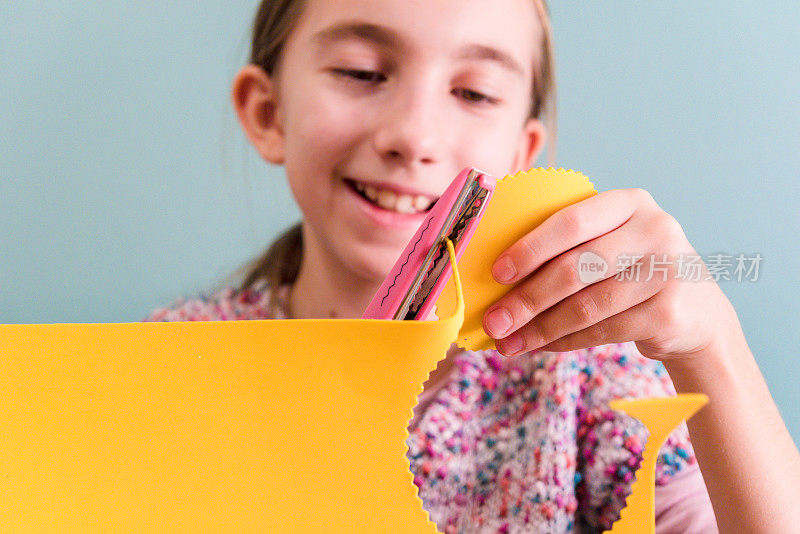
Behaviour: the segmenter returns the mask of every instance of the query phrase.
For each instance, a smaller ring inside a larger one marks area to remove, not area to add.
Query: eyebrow
[[[317,45],[322,48],[339,41],[354,37],[368,41],[385,48],[404,49],[403,43],[398,34],[389,28],[369,23],[353,22],[343,22],[324,29],[318,32],[312,36],[312,41]]]
[[[460,60],[478,60],[491,61],[497,63],[505,69],[521,76],[525,75],[521,65],[509,54],[503,51],[488,46],[477,44],[469,44],[462,48],[455,57]]]
[[[322,49],[339,41],[355,37],[372,43],[382,48],[393,49],[403,52],[407,52],[407,47],[400,35],[393,30],[379,25],[361,22],[343,22],[321,30],[312,36],[312,41]],[[489,46],[475,43],[471,43],[461,48],[454,57],[458,60],[469,60],[490,61],[495,63],[509,71],[524,77],[524,70],[511,54]]]

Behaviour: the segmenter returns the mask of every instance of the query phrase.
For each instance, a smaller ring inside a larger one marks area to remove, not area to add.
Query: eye
[[[453,94],[460,97],[464,98],[470,102],[475,103],[497,104],[500,100],[469,89],[458,88],[453,90]]]
[[[361,81],[369,83],[376,83],[387,80],[386,78],[382,73],[374,71],[355,69],[337,69],[333,69],[333,72],[338,75],[343,77],[350,78],[357,81]]]

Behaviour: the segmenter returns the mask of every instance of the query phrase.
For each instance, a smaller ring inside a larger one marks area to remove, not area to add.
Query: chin
[[[377,250],[373,247],[370,249],[363,249],[352,255],[349,259],[351,263],[351,271],[357,276],[364,279],[366,282],[373,283],[377,289],[388,275],[402,253],[404,248],[396,250]]]

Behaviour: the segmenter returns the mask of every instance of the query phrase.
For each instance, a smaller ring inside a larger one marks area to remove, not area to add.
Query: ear
[[[269,162],[276,164],[284,163],[284,135],[279,110],[277,94],[277,84],[263,69],[256,65],[250,64],[241,69],[235,77],[232,87],[232,102],[238,118],[247,137],[262,157]]]
[[[532,118],[527,120],[521,133],[513,165],[512,172],[525,171],[531,168],[534,164],[545,144],[547,135],[544,125],[537,118]]]

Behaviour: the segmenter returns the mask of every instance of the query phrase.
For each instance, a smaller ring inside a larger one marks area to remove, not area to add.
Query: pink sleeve
[[[698,465],[694,463],[686,466],[674,475],[664,485],[656,485],[655,492],[655,504],[656,534],[697,534],[718,533],[713,509]]]

